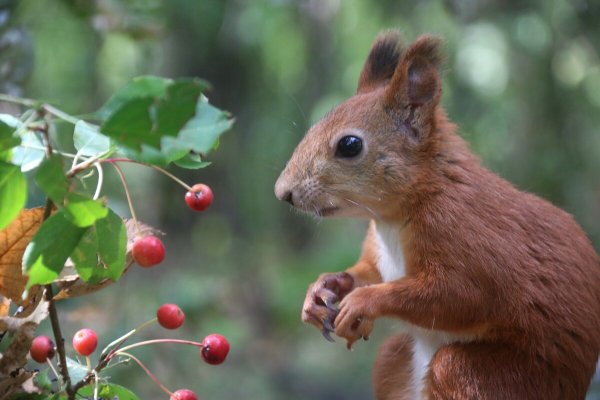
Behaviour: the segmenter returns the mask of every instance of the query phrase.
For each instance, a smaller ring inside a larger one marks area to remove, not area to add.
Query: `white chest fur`
[[[414,342],[412,363],[413,377],[412,375],[413,398],[420,399],[423,391],[423,380],[426,374],[431,360],[439,348],[452,342],[470,340],[449,333],[432,329],[424,329],[408,323],[404,323],[404,329],[413,336]],[[386,224],[379,221],[376,225],[376,237],[378,248],[378,268],[384,282],[396,280],[406,276],[406,265],[400,233],[402,228],[397,225]]]
[[[401,228],[397,225],[388,224],[381,222],[377,222],[376,227],[376,235],[379,251],[378,268],[384,282],[396,280],[406,275],[405,260],[400,236]]]

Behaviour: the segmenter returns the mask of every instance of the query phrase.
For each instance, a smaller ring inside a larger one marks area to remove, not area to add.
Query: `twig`
[[[63,381],[66,385],[66,390],[70,400],[73,400],[75,394],[72,388],[71,381],[67,366],[65,348],[58,315],[53,297],[53,290],[51,284],[45,285],[45,297],[49,304],[49,316],[56,343],[58,356],[59,356],[59,364],[60,372]]]

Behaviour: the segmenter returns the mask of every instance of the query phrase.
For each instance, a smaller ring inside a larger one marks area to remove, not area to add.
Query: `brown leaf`
[[[20,305],[27,304],[23,301],[22,296],[28,278],[22,274],[22,260],[25,249],[43,221],[44,207],[37,208],[22,210],[16,219],[7,227],[0,232],[0,293]]]

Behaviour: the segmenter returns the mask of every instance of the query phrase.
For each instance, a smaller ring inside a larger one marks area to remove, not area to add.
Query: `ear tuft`
[[[364,65],[359,79],[357,93],[366,92],[383,83],[387,82],[393,75],[402,55],[402,45],[399,31],[395,30],[388,30],[379,34],[373,44],[367,59]]]
[[[425,35],[420,37],[406,49],[399,62],[387,90],[387,99],[389,104],[420,106],[428,104],[436,106],[441,95],[441,84],[439,76],[439,71],[444,61],[442,49],[442,40],[436,36]]]

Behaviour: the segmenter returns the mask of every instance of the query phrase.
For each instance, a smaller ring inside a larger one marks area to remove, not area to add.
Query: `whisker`
[[[351,204],[363,209],[370,213],[375,219],[381,219],[379,215],[376,213],[369,207],[365,205],[350,199],[344,197],[343,199]]]

